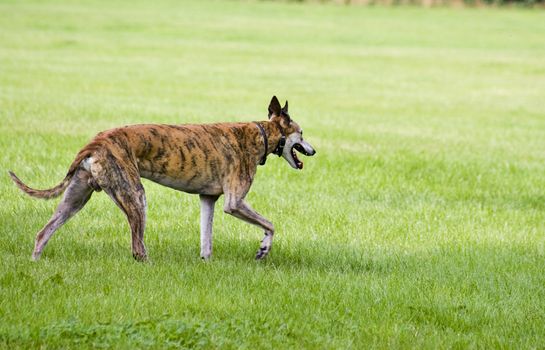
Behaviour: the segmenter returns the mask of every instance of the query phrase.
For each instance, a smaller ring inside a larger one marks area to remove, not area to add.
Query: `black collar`
[[[261,159],[259,165],[264,165],[265,164],[268,153],[268,138],[266,133],[262,125],[258,122],[254,122],[257,126],[259,130],[264,141],[264,145],[265,149],[264,154]],[[277,146],[272,153],[276,154],[276,155],[280,156],[282,155],[284,146],[285,146],[285,142],[286,138],[284,132],[280,126],[279,125],[280,134],[281,132],[281,137]]]
[[[260,123],[256,122],[254,122],[257,126],[260,131],[262,138],[263,136],[265,150],[264,153],[263,157],[261,159],[259,164],[262,165],[264,165],[266,161],[266,158],[268,154],[268,138],[265,131],[263,127]]]

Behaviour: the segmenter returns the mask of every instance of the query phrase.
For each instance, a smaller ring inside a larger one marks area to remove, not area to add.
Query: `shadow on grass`
[[[522,196],[511,199],[508,201],[516,208],[525,210],[530,209],[542,211],[545,211],[545,195],[541,195],[537,196]]]
[[[222,238],[216,236],[213,259],[208,263],[211,267],[244,268],[242,267],[273,269],[290,272],[306,271],[343,274],[372,274],[385,275],[424,270],[432,265],[437,269],[442,266],[447,269],[451,265],[466,266],[477,263],[481,265],[500,264],[519,264],[532,260],[538,266],[543,257],[536,247],[529,247],[522,243],[507,242],[494,244],[489,242],[475,243],[443,243],[436,245],[429,245],[427,249],[408,249],[398,246],[384,247],[360,247],[331,242],[295,240],[288,242],[279,237],[276,241],[270,254],[264,261],[255,261],[254,257],[259,245],[259,241]],[[204,264],[199,256],[199,246],[198,237],[173,237],[149,239],[148,247],[149,263],[139,263],[132,258],[129,237],[119,238],[86,240],[80,237],[73,237],[53,240],[45,250],[42,259],[49,263],[76,265],[103,265],[104,269],[113,264],[117,265],[150,267],[159,266],[173,266],[182,270],[186,267]],[[9,242],[3,249],[18,260],[24,258],[30,260],[32,245],[23,245],[20,238]],[[28,248],[23,252],[22,246]]]
[[[206,323],[187,320],[171,320],[167,314],[160,317],[146,319],[134,322],[85,324],[74,320],[70,320],[46,326],[40,329],[34,329],[23,334],[17,331],[0,331],[0,346],[3,345],[7,348],[26,348],[30,347],[61,348],[83,347],[88,348],[110,348],[122,346],[124,348],[147,348],[151,346],[166,348],[209,349],[212,345],[212,335],[217,327]],[[220,343],[217,334],[214,338],[215,347],[219,343],[225,345],[228,339],[222,339]]]
[[[340,244],[329,244],[325,250],[323,242],[311,242],[297,241],[289,244],[282,242],[276,242],[269,256],[264,261],[255,261],[254,257],[259,245],[259,241],[222,240],[218,238],[215,243],[214,252],[210,265],[229,265],[270,267],[289,271],[311,270],[322,272],[349,273],[370,273],[387,274],[394,270],[398,271],[405,268],[412,262],[405,256],[392,253],[386,256],[371,249],[363,250]],[[118,239],[88,241],[73,237],[69,239],[53,240],[44,251],[41,259],[37,264],[47,261],[53,263],[59,261],[70,264],[99,264],[106,262],[125,265],[133,263],[144,267],[158,265],[170,265],[179,266],[181,270],[185,266],[205,263],[199,257],[199,243],[185,239],[176,240],[172,239],[151,242],[147,244],[149,259],[149,263],[138,263],[132,257],[129,243],[125,244]],[[29,262],[32,247],[28,246],[28,258]],[[22,253],[19,248],[18,254]]]

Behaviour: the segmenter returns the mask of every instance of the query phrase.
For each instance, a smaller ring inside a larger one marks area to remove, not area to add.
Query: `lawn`
[[[430,9],[407,7],[361,7],[267,2],[203,1],[1,1],[0,10],[0,348],[200,348],[207,349],[524,348],[542,347],[545,341],[545,11],[512,8]],[[138,263],[131,257],[129,228],[124,216],[103,192],[95,194],[85,209],[55,234],[38,263],[30,261],[35,233],[47,222],[59,200],[39,201],[23,195],[10,180],[6,170],[13,170],[32,187],[47,188],[60,182],[78,150],[99,131],[130,123],[188,123],[265,120],[271,95],[290,101],[290,114],[305,129],[305,137],[317,150],[317,156],[305,159],[304,171],[295,171],[283,160],[273,156],[258,172],[248,199],[254,208],[276,224],[276,236],[272,252],[264,263],[253,260],[263,232],[226,214],[216,205],[213,259],[206,264],[199,259],[199,198],[144,181],[149,205],[146,239],[150,263]]]

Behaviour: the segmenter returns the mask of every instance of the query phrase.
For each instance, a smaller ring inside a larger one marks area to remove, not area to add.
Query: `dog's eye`
[[[300,133],[302,137],[303,134],[303,130],[301,128]]]

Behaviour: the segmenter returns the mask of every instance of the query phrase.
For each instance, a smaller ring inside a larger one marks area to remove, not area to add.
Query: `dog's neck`
[[[263,128],[265,135],[263,135],[258,130],[258,136],[259,140],[258,143],[261,147],[258,147],[259,151],[258,156],[260,161],[265,158],[276,150],[281,140],[284,135],[282,127],[277,121],[262,121],[258,124]],[[265,136],[267,140],[267,148],[265,145]]]
[[[276,121],[268,121],[264,123],[264,128],[266,132],[267,136],[269,140],[269,149],[267,155],[275,151],[279,144],[280,140],[285,134],[281,125]]]

